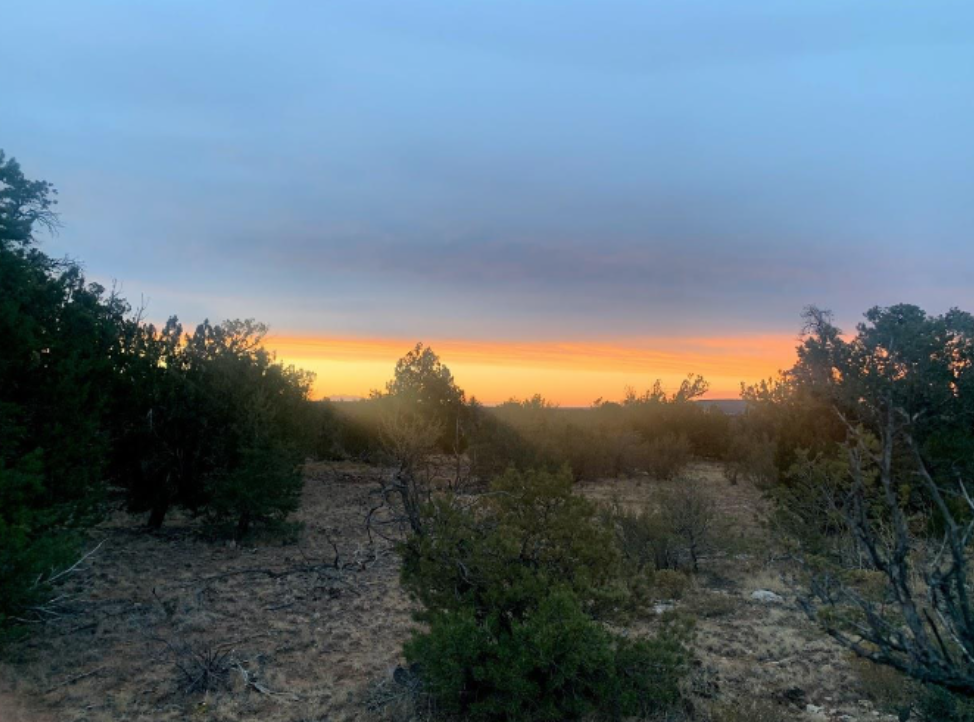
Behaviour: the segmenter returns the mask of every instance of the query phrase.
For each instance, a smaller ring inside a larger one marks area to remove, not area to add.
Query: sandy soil
[[[363,522],[380,469],[360,465],[323,463],[310,466],[298,519],[305,526],[294,543],[236,547],[205,542],[195,521],[175,519],[161,535],[148,535],[136,520],[122,514],[94,530],[91,544],[105,543],[64,588],[63,616],[36,627],[30,637],[11,646],[0,669],[0,721],[204,720],[331,721],[390,718],[396,712],[393,705],[376,712],[374,702],[396,688],[391,677],[411,627],[411,603],[399,587],[397,560],[386,542],[370,547]],[[693,587],[675,604],[698,616],[698,669],[693,683],[703,711],[712,700],[781,700],[782,720],[884,720],[862,700],[846,654],[821,634],[795,605],[783,565],[773,559],[759,523],[763,504],[758,491],[747,485],[730,486],[715,465],[699,464],[691,473],[716,494],[725,523],[721,548],[708,556]],[[594,499],[636,505],[650,503],[660,484],[645,478],[584,484],[580,491]],[[186,691],[208,657],[217,672],[206,691]],[[785,599],[780,603],[759,603],[749,597],[757,589],[773,590]],[[634,623],[635,634],[653,628],[655,617]],[[338,545],[338,570],[331,539]]]

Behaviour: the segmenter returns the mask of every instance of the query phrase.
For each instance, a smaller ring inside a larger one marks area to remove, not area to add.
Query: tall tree
[[[98,285],[86,283],[80,268],[74,263],[52,259],[38,249],[37,229],[56,229],[54,188],[48,182],[27,180],[16,161],[0,153],[0,339],[0,498],[0,616],[13,611],[41,589],[40,581],[71,555],[70,530],[89,518],[99,497],[111,439],[106,422],[115,361],[119,353],[119,327],[129,307],[119,298]]]
[[[885,580],[884,590],[870,593],[859,587],[837,559],[818,553],[806,608],[817,614],[834,637],[863,656],[896,668],[917,679],[974,697],[974,607],[970,561],[974,516],[974,318],[956,308],[941,316],[930,316],[914,305],[870,308],[853,339],[846,341],[826,313],[810,314],[807,334],[791,376],[798,387],[828,402],[846,431],[842,466],[823,456],[816,477],[834,479],[836,469],[844,470],[845,480],[830,484],[833,509],[840,514],[869,566]]]

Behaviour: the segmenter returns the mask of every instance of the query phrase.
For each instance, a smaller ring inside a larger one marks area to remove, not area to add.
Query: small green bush
[[[726,616],[736,613],[742,606],[742,601],[737,597],[716,593],[699,593],[694,595],[687,605],[687,610],[696,616],[702,618],[713,618]]]
[[[609,632],[600,620],[623,618],[635,605],[646,602],[630,577],[633,571],[616,546],[613,531],[592,503],[572,492],[572,474],[567,468],[558,473],[509,471],[491,484],[490,493],[474,501],[442,498],[425,507],[422,532],[413,534],[403,546],[403,583],[426,608],[420,616],[429,630],[415,634],[404,650],[408,660],[417,666],[431,700],[440,711],[475,720],[572,720],[595,713],[616,717],[654,712],[673,707],[680,701],[679,683],[687,672],[689,628],[671,623],[656,639],[627,641]]]
[[[575,719],[594,713],[613,718],[649,714],[674,707],[680,700],[680,684],[689,662],[682,631],[669,631],[652,640],[626,640],[615,637],[586,615],[572,592],[560,589],[547,596],[533,612],[516,622],[494,615],[480,622],[469,609],[436,616],[428,633],[416,635],[405,647],[406,658],[419,666],[437,710],[472,720],[519,720],[527,722]]]
[[[430,694],[443,712],[462,714],[468,719],[554,720],[578,717],[590,711],[596,702],[604,696],[612,675],[613,653],[610,636],[583,613],[577,600],[569,591],[550,594],[534,611],[518,621],[509,621],[495,614],[480,622],[470,610],[462,610],[433,619],[430,634],[418,636],[404,649],[408,660],[422,665]]]
[[[626,571],[611,528],[603,523],[594,504],[573,492],[572,472],[566,467],[558,472],[510,470],[493,481],[488,493],[472,504],[469,500],[437,499],[423,510],[423,534],[412,535],[402,547],[404,585],[432,612],[473,608],[480,619],[498,609],[516,617],[532,610],[553,587],[564,586],[574,592],[587,613],[603,618],[622,613],[634,600],[632,594],[633,579]]]
[[[299,454],[292,449],[279,445],[268,445],[263,448],[249,448],[242,450],[240,460],[235,468],[213,478],[210,487],[211,498],[210,513],[218,528],[230,527],[235,538],[245,537],[256,524],[280,526],[291,512],[297,509],[303,484]]]
[[[778,471],[775,465],[775,444],[771,439],[739,432],[731,436],[724,458],[724,475],[731,485],[736,485],[739,479],[746,479],[762,488],[770,488],[777,481]]]

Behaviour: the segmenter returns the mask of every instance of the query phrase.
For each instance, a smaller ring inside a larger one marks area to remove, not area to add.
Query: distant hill
[[[730,415],[738,415],[743,414],[746,408],[746,402],[741,399],[706,399],[695,402],[707,406],[716,406],[724,413]]]

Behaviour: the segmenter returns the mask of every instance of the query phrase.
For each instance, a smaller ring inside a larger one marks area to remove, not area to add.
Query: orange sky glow
[[[487,405],[499,403],[513,396],[521,398],[539,393],[562,406],[587,406],[597,398],[620,399],[629,384],[641,392],[659,378],[667,390],[674,390],[688,373],[700,373],[711,383],[707,398],[738,398],[742,381],[750,383],[768,377],[794,364],[796,336],[783,334],[717,337],[681,337],[593,342],[485,342],[453,340],[425,340],[451,370],[458,385]],[[371,389],[381,388],[392,375],[396,361],[416,343],[406,339],[320,337],[272,334],[266,341],[267,347],[277,351],[279,359],[317,373],[314,398],[341,395],[367,396]]]

